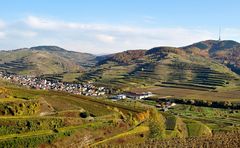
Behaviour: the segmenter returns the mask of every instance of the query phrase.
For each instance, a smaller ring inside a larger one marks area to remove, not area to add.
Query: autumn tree
[[[165,137],[165,119],[162,114],[160,114],[155,108],[151,108],[153,109],[150,109],[149,125],[150,132],[149,137],[152,138],[157,139],[161,139]]]

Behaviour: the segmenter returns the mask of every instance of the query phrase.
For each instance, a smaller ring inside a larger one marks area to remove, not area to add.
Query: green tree
[[[165,119],[162,114],[160,114],[156,109],[152,109],[150,110],[150,114],[149,123],[150,133],[149,137],[152,138],[156,139],[160,139],[164,138],[166,134],[165,133]]]

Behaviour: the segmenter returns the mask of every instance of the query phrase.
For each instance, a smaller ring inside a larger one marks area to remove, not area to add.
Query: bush
[[[165,119],[162,114],[161,114],[155,109],[151,109],[150,111],[150,115],[149,124],[150,132],[149,136],[150,138],[159,139],[165,138],[166,135],[165,130]]]
[[[86,118],[90,116],[91,115],[87,112],[81,112],[80,115],[81,118]]]

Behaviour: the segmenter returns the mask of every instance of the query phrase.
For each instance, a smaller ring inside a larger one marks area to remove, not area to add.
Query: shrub
[[[86,118],[90,116],[91,115],[87,112],[81,112],[80,115],[81,118]]]
[[[161,114],[155,109],[151,109],[150,112],[149,124],[150,132],[149,137],[152,138],[156,139],[160,139],[164,138],[166,133],[165,132],[165,119],[162,114]]]

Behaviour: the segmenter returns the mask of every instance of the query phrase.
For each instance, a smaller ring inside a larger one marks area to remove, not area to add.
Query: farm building
[[[118,100],[124,99],[128,97],[127,96],[123,94],[121,94],[111,97],[111,99]]]
[[[126,96],[129,98],[139,100],[147,98],[152,96],[154,95],[150,92],[139,93],[141,94],[137,93],[134,93],[130,92],[125,94],[127,95]]]

